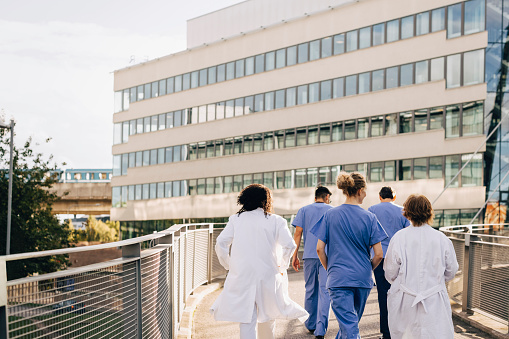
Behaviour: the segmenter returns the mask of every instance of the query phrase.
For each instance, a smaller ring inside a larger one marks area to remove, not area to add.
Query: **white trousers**
[[[253,311],[252,319],[250,323],[240,323],[240,339],[275,339],[275,320],[271,320],[267,322],[261,323],[257,323],[257,307],[255,303]]]

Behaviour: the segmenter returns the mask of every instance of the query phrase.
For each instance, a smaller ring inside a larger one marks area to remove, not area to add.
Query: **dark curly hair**
[[[251,184],[244,188],[239,195],[237,199],[237,204],[242,206],[238,213],[239,216],[242,212],[254,210],[258,208],[263,208],[265,215],[272,213],[273,209],[272,202],[272,195],[270,189],[263,185],[259,184]]]
[[[432,224],[434,216],[434,212],[430,202],[424,195],[417,194],[413,194],[408,197],[403,205],[403,216],[404,216],[411,221],[413,226],[420,226],[426,223]]]

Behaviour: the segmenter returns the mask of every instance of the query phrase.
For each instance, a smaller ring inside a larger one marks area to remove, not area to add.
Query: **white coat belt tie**
[[[435,294],[438,293],[443,290],[443,285],[441,284],[437,285],[422,292],[418,293],[401,284],[400,288],[403,292],[407,294],[415,297],[415,298],[411,306],[413,307],[419,303],[422,303],[424,309],[427,314],[427,309],[425,303],[425,299],[426,299]]]

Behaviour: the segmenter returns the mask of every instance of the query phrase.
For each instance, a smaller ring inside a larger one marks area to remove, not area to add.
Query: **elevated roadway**
[[[77,182],[75,183],[57,183],[52,187],[51,191],[56,193],[62,199],[53,205],[53,214],[81,214],[94,215],[109,214],[111,206],[111,186],[109,182]]]

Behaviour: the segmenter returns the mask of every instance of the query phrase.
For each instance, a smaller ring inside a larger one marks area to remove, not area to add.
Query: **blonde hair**
[[[345,195],[350,197],[351,196],[355,196],[359,190],[366,187],[366,183],[365,179],[363,175],[357,172],[347,173],[342,171],[337,178],[337,187],[342,190]]]

